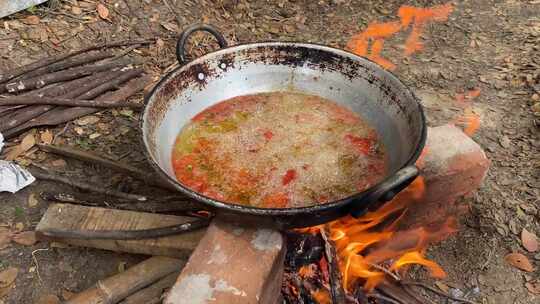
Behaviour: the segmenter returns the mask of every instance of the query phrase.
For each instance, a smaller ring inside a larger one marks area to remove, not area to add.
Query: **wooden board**
[[[199,242],[207,229],[202,229],[177,235],[152,239],[136,240],[87,240],[67,239],[51,236],[46,236],[39,232],[50,229],[71,230],[133,230],[155,228],[179,224],[194,220],[187,217],[108,209],[67,204],[54,204],[49,207],[36,228],[38,239],[50,240],[77,246],[97,248],[120,252],[124,252],[140,254],[187,258]]]

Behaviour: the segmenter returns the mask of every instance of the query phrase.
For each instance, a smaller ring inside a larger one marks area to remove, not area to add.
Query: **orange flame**
[[[325,289],[320,289],[311,293],[312,297],[316,302],[316,303],[323,304],[332,304],[332,303],[329,292]]]
[[[449,219],[441,228],[429,230],[423,227],[400,231],[396,231],[397,225],[409,206],[421,200],[425,192],[425,180],[420,176],[411,183],[411,185],[398,194],[393,200],[387,203],[377,210],[366,214],[358,219],[348,216],[332,222],[324,227],[319,226],[301,229],[305,232],[316,233],[323,229],[328,229],[330,238],[334,243],[339,261],[339,265],[343,278],[343,287],[348,291],[352,290],[359,284],[363,284],[365,290],[371,290],[385,279],[385,272],[380,270],[380,264],[392,265],[387,270],[392,271],[404,270],[409,264],[417,264],[426,267],[432,276],[439,278],[446,276],[441,267],[423,256],[425,249],[431,244],[442,240],[455,231],[453,219]],[[320,291],[313,295],[320,299],[319,303],[326,303],[328,294]],[[308,273],[307,269],[303,269],[302,273]]]
[[[385,39],[392,37],[399,32],[407,29],[412,22],[412,29],[405,43],[404,54],[407,57],[422,49],[423,45],[420,39],[426,24],[429,22],[439,22],[446,21],[453,10],[452,4],[447,4],[434,6],[430,8],[418,8],[410,6],[402,6],[398,11],[398,16],[401,20],[382,23],[370,23],[366,29],[362,32],[353,36],[347,44],[347,48],[360,56],[364,56],[389,70],[395,69],[395,64],[381,56]],[[369,42],[372,41],[371,48],[371,52],[369,52]]]

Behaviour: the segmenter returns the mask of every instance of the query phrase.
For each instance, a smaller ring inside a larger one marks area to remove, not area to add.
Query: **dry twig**
[[[62,107],[58,107],[51,110],[50,109],[40,115],[31,121],[28,121],[3,133],[6,138],[10,138],[19,134],[29,129],[37,126],[52,125],[56,125],[67,122],[82,116],[94,113],[100,110],[99,108],[87,107],[72,107],[68,108]],[[120,101],[125,100],[143,89],[151,80],[150,76],[144,76],[140,78],[134,79],[128,82],[124,86],[117,90],[108,94],[98,97],[98,100],[116,100]],[[114,83],[110,82],[102,87],[104,89],[107,87],[115,87]],[[100,95],[104,90],[96,88],[94,91],[99,91]],[[81,98],[85,97],[89,99],[86,95],[80,95]],[[43,106],[46,107],[53,107],[51,106]]]
[[[6,73],[0,73],[0,83],[6,82],[16,77],[35,70],[49,65],[74,56],[91,51],[108,48],[138,44],[144,45],[152,43],[156,40],[152,39],[146,39],[144,40],[131,40],[119,41],[107,43],[103,43],[95,45],[79,50],[48,57],[43,59],[24,66],[19,67],[13,70]]]
[[[125,60],[117,60],[119,61],[89,66],[84,66],[66,70],[59,71],[30,78],[7,83],[4,87],[4,89],[11,93],[14,93],[43,87],[50,84],[55,83],[76,79],[96,73],[105,71],[109,71],[119,67],[125,67],[131,63]],[[0,86],[0,93],[2,89]]]
[[[103,188],[103,186],[90,184],[80,181],[75,181],[69,178],[50,173],[43,172],[30,167],[29,172],[38,179],[45,180],[54,181],[58,182],[74,187],[84,190],[111,196],[132,201],[146,202],[149,199],[145,196],[134,194],[127,193]]]
[[[126,174],[137,179],[144,181],[151,185],[157,186],[169,190],[177,191],[176,189],[167,183],[156,177],[148,174],[148,172],[139,169],[130,165],[115,161],[99,155],[86,151],[65,146],[59,146],[38,144],[38,147],[43,151],[60,155],[76,159],[82,161],[101,165]]]
[[[20,77],[20,79],[27,79],[38,76],[55,72],[62,70],[96,62],[108,58],[115,56],[111,51],[104,51],[102,52],[98,52],[84,56],[85,57],[75,58],[59,62],[46,66],[25,74]]]
[[[477,304],[476,302],[461,298],[457,297],[455,297],[437,289],[426,284],[421,282],[403,281],[399,282],[403,285],[408,286],[416,286],[421,287],[434,293],[452,300],[469,304]]]

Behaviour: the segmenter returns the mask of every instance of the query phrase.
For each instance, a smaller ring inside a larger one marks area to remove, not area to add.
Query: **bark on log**
[[[8,98],[0,98],[0,105],[49,105],[71,107],[84,107],[107,108],[122,107],[137,108],[141,108],[144,104],[126,102],[124,101],[99,100],[72,99],[57,97],[22,97]]]
[[[82,292],[65,302],[65,304],[115,304],[119,302],[137,291],[148,286],[162,278],[174,272],[178,272],[182,267],[184,262],[180,260],[166,257],[152,257],[118,274],[96,283],[96,286]]]
[[[175,282],[180,272],[175,272],[168,275],[150,286],[139,291],[127,297],[121,304],[154,304],[161,303],[161,298],[165,290],[169,289]]]
[[[94,113],[99,111],[99,108],[85,107],[72,107],[68,108],[62,107],[58,107],[50,111],[46,112],[32,120],[22,124],[14,128],[7,130],[4,134],[5,138],[9,138],[18,135],[27,130],[34,127],[56,125],[70,121],[80,117]],[[113,100],[122,101],[142,90],[151,80],[151,76],[143,76],[143,77],[131,80],[121,88],[113,92],[99,97],[100,100]]]
[[[0,73],[0,84],[7,82],[12,79],[16,77],[35,70],[55,63],[74,56],[91,51],[114,47],[127,46],[132,45],[139,44],[143,45],[152,43],[156,40],[152,39],[146,39],[144,40],[130,40],[118,41],[107,43],[103,43],[92,46],[79,50],[61,54],[55,56],[49,57],[43,59],[21,67],[15,69],[11,71]]]
[[[115,56],[112,51],[105,51],[101,52],[97,52],[92,54],[89,54],[83,57],[82,56],[55,63],[48,66],[43,67],[23,75],[19,78],[17,80],[29,79],[35,77],[59,71],[92,63],[105,59],[110,58]]]
[[[15,82],[10,82],[5,85],[3,91],[0,87],[0,92],[3,92],[7,91],[11,93],[15,93],[43,87],[50,84],[55,83],[76,79],[96,73],[100,72],[113,70],[115,68],[127,66],[131,63],[126,60],[119,60],[119,61],[103,64],[89,66],[85,66],[56,72],[48,74],[27,79],[20,80]]]
[[[74,98],[96,87],[103,83],[110,81],[111,78],[116,76],[120,71],[106,73],[104,72],[71,81],[66,83],[44,88],[23,96],[47,96],[52,97],[61,96],[64,98]],[[18,127],[24,124],[30,124],[30,120],[39,116],[53,109],[55,107],[51,105],[38,105],[36,106],[26,107],[18,111],[8,120],[0,121],[0,132],[10,133],[5,130],[13,129],[17,130]]]

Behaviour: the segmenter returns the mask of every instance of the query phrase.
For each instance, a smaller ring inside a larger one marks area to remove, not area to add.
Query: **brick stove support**
[[[279,232],[264,229],[242,228],[214,220],[165,300],[164,304],[204,304],[208,303],[227,304],[232,303],[253,304],[257,303],[274,304],[280,296],[280,291],[285,251],[284,241]],[[458,199],[475,191],[481,184],[487,172],[489,161],[480,146],[455,126],[447,125],[428,129],[427,152],[424,158],[423,164],[419,164],[426,182],[426,190],[423,200],[412,206],[402,222],[402,227],[411,227],[420,223],[424,224],[436,222],[450,215],[456,216],[469,209]]]
[[[401,227],[413,227],[417,225],[424,225],[438,222],[452,216],[459,216],[469,211],[468,206],[460,198],[467,196],[479,188],[487,173],[490,163],[481,147],[458,128],[452,125],[444,125],[439,127],[429,128],[426,145],[427,151],[424,156],[424,160],[417,164],[420,169],[426,185],[423,199],[419,202],[410,206],[407,213],[401,222]]]
[[[263,229],[242,227],[214,220],[203,237],[165,300],[163,304],[253,303],[275,304],[281,288],[284,260],[286,251],[283,237],[279,232],[268,229]]]

